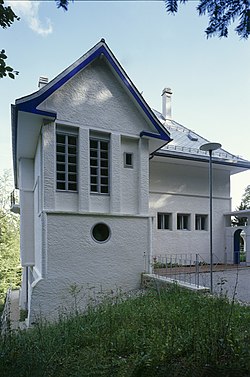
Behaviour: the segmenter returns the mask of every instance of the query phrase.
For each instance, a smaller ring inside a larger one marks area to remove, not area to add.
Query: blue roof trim
[[[167,135],[163,133],[159,135],[160,134],[156,134],[145,131],[143,131],[140,133],[140,137],[145,136],[152,138],[154,138],[164,140],[169,142],[173,140]]]
[[[171,141],[168,131],[163,129],[159,123],[159,121],[148,107],[142,100],[140,95],[137,91],[131,84],[124,73],[122,72],[122,68],[117,60],[116,62],[114,56],[114,59],[104,45],[102,45],[95,51],[53,85],[36,97],[16,105],[18,110],[51,117],[56,117],[56,113],[47,112],[38,110],[37,107],[41,103],[75,75],[81,70],[93,61],[102,54],[104,55],[110,64],[114,69],[124,84],[128,89],[144,112],[152,123],[156,129],[159,133],[159,139]],[[148,133],[148,137],[157,137],[152,133]]]
[[[189,155],[182,155],[167,153],[161,152],[156,151],[154,154],[156,156],[168,158],[179,159],[186,160],[190,160],[198,162],[209,162],[209,156],[204,156],[200,157],[200,158],[193,155],[187,156]],[[250,169],[250,163],[246,162],[247,163],[241,162],[234,162],[223,160],[219,160],[215,158],[214,156],[212,160],[213,164],[224,165],[235,167],[239,167],[247,169]]]

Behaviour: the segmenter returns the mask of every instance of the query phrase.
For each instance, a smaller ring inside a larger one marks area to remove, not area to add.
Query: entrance
[[[234,234],[234,264],[240,264],[240,262],[245,262],[245,260],[243,260],[245,255],[244,250],[244,240],[241,236],[242,229],[237,229]]]

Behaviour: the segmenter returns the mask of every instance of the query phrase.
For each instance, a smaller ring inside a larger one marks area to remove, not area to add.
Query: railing
[[[19,191],[15,189],[15,190],[12,191],[10,195],[10,208],[12,212],[16,213],[20,213],[20,209],[19,196]]]
[[[152,272],[156,275],[163,276],[180,282],[195,285],[198,289],[201,285],[204,286],[209,286],[210,278],[209,271],[210,273],[210,265],[208,260],[203,256],[199,254],[189,253],[191,254],[170,254],[166,255],[154,256],[152,260]],[[214,255],[214,259],[213,269],[217,269],[217,266],[222,264],[216,255]]]
[[[10,197],[11,207],[13,207],[15,205],[19,205],[19,191],[15,189],[11,192]]]

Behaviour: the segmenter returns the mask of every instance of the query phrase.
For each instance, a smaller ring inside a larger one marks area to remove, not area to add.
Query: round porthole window
[[[102,223],[97,223],[92,229],[92,235],[93,239],[97,242],[106,242],[110,237],[110,229],[106,224]]]

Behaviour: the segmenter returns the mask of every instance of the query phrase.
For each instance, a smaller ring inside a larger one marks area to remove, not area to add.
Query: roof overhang
[[[224,213],[224,216],[236,216],[240,218],[250,217],[250,209],[246,209],[246,210],[233,211]]]
[[[189,154],[175,152],[171,152],[159,150],[154,153],[154,157],[158,157],[162,160],[167,158],[169,161],[169,159],[173,159],[173,161],[180,161],[180,163],[193,161],[195,163],[193,164],[209,163],[209,156],[203,155],[205,156],[199,156],[199,157]],[[250,163],[249,161],[225,160],[214,157],[212,159],[213,166],[214,165],[218,168],[222,168],[230,171],[230,175],[236,174],[247,170],[250,169]]]

